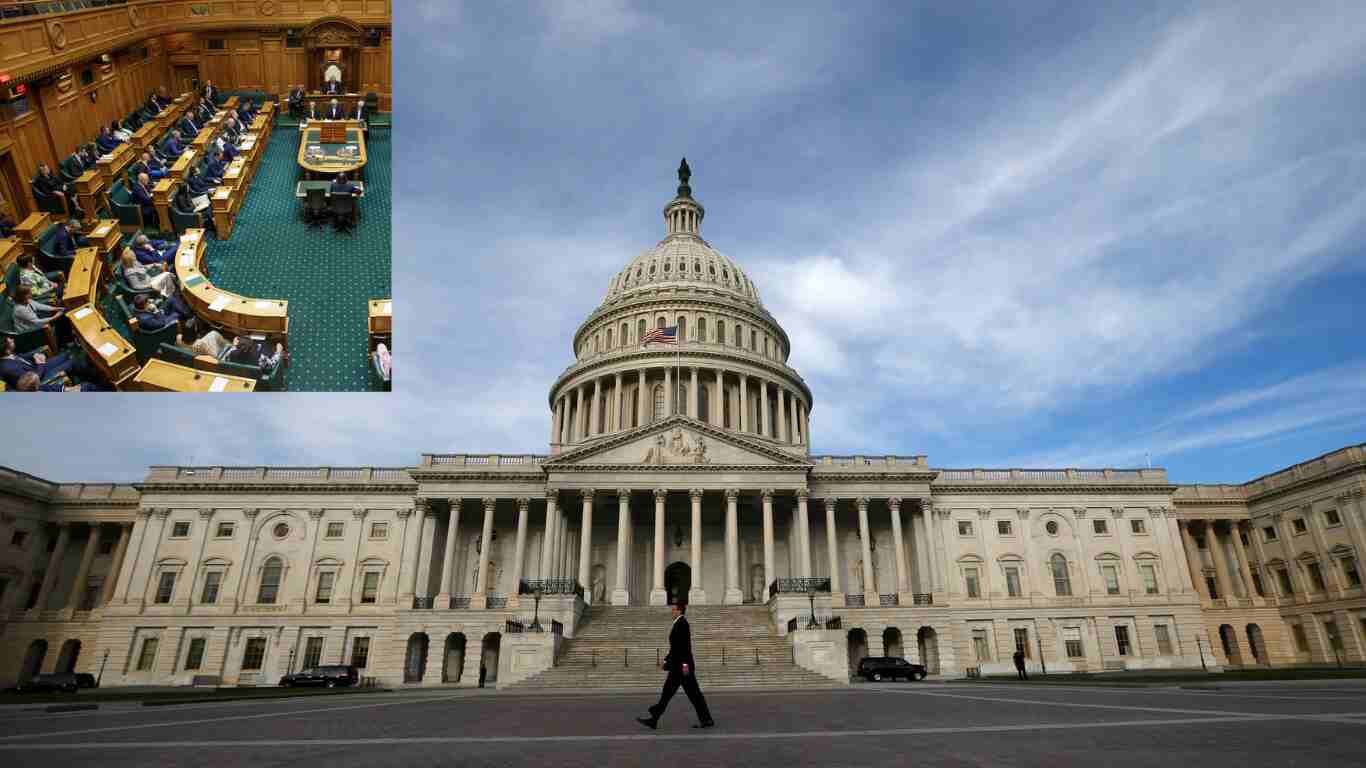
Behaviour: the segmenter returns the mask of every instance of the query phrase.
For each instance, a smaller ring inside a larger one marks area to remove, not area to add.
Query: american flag
[[[641,338],[641,343],[642,347],[651,343],[677,344],[677,326],[658,328],[651,330]]]

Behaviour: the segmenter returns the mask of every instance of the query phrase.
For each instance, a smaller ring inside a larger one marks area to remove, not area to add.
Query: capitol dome
[[[694,231],[685,230],[670,235],[652,248],[637,256],[611,281],[603,304],[610,304],[642,291],[654,289],[683,289],[716,291],[755,305],[761,304],[757,289],[740,267],[735,262],[712,247]]]

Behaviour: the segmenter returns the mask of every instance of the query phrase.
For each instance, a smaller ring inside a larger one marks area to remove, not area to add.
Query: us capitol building
[[[153,466],[140,484],[56,483],[0,468],[0,686],[40,671],[90,671],[108,684],[275,684],[282,673],[318,664],[349,663],[381,685],[478,685],[481,670],[498,687],[659,684],[650,646],[665,644],[668,602],[689,601],[704,686],[751,681],[842,682],[864,655],[901,655],[943,676],[1009,673],[1018,647],[1032,671],[1063,672],[1366,662],[1366,603],[1359,564],[1366,547],[1366,445],[1353,445],[1240,485],[1172,485],[1162,469],[997,469],[936,467],[923,455],[812,456],[809,422],[815,395],[788,361],[792,343],[740,266],[700,237],[705,208],[692,196],[685,162],[676,196],[663,208],[667,236],[612,277],[603,300],[573,335],[574,361],[548,390],[549,448],[547,455],[424,454],[414,467]],[[641,344],[647,333],[675,327],[678,344]]]

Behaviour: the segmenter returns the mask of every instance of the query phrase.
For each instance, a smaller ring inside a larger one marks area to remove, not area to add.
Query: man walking
[[[649,708],[650,716],[637,718],[637,721],[649,728],[655,729],[670,700],[681,685],[697,714],[699,721],[693,728],[709,728],[715,725],[695,677],[695,666],[692,651],[689,625],[685,617],[686,603],[676,601],[672,607],[673,622],[669,636],[669,650],[661,666],[668,674],[658,702]]]
[[[1027,675],[1025,663],[1025,655],[1023,651],[1017,649],[1013,656],[1014,664],[1017,671],[1017,677],[1021,680],[1027,680]]]

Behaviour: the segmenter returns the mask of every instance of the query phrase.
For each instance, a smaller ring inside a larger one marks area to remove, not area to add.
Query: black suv
[[[355,686],[359,681],[359,675],[356,667],[345,665],[330,665],[304,669],[297,673],[287,674],[281,678],[279,685],[283,687],[318,686],[331,688],[341,686]]]
[[[70,673],[44,673],[35,675],[27,681],[18,685],[16,691],[21,692],[59,692],[76,693],[79,687],[77,675]]]
[[[923,680],[927,675],[927,670],[923,665],[911,663],[900,657],[865,657],[860,662],[856,674],[870,681],[878,681],[889,679],[903,678],[908,681],[915,680]]]

